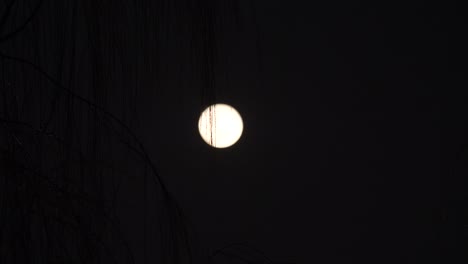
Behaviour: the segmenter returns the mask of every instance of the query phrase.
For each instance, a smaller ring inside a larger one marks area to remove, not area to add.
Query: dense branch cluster
[[[107,1],[9,0],[0,5],[0,263],[192,263],[216,261],[247,263],[272,262],[262,254],[244,245],[232,245],[205,255],[196,252],[180,207],[165,186],[143,145],[133,131],[138,125],[136,100],[139,87],[146,84],[161,88],[167,85],[167,63],[190,65],[193,78],[200,92],[201,108],[215,101],[216,65],[220,63],[223,29],[239,27],[241,15],[237,1],[193,0],[167,1]],[[131,200],[138,201],[138,207],[132,207]],[[135,243],[139,240],[144,240],[141,247]],[[140,227],[134,227],[135,222],[141,223]]]

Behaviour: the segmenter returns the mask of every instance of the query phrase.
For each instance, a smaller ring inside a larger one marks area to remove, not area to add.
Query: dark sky
[[[463,28],[464,20],[456,6],[432,5],[423,2],[376,4],[352,1],[348,3],[311,4],[306,1],[255,1],[258,31],[248,28],[231,38],[225,56],[229,57],[229,80],[216,87],[220,102],[229,103],[238,109],[244,118],[245,130],[241,140],[231,148],[218,150],[207,147],[196,131],[199,107],[197,91],[180,94],[178,90],[169,91],[157,100],[147,113],[140,113],[148,125],[144,137],[164,178],[189,215],[201,239],[213,248],[232,242],[245,242],[262,250],[276,260],[309,263],[456,263],[454,253],[461,234],[454,227],[458,217],[453,210],[458,207],[462,192],[450,178],[462,162],[458,156],[465,140],[466,112],[461,82],[465,77],[457,67],[455,51],[459,47],[457,32]],[[160,118],[164,129],[150,124],[155,117]]]
[[[190,34],[170,31],[159,39],[147,33],[158,27],[147,21],[160,22],[157,15],[143,13],[159,10],[158,1],[137,1],[125,11],[122,3],[84,1],[78,11],[60,14],[61,5],[47,2],[32,25],[14,42],[6,43],[2,51],[31,58],[77,93],[91,100],[106,98],[102,104],[132,127],[145,146],[161,177],[186,214],[191,231],[200,247],[214,250],[231,243],[246,243],[266,253],[271,259],[286,263],[462,263],[463,220],[462,216],[464,188],[459,179],[466,172],[467,98],[464,94],[466,75],[460,67],[464,33],[466,29],[466,19],[459,5],[446,3],[431,4],[421,1],[383,3],[311,1],[254,0],[240,2],[236,20],[228,16],[217,34],[217,54],[212,87],[201,88],[197,63],[189,64]],[[216,95],[216,101],[233,105],[244,118],[244,133],[238,143],[228,149],[214,149],[205,144],[198,133],[197,125],[206,90]],[[132,246],[139,248],[142,229],[140,218],[129,220],[140,206],[142,178],[123,179],[121,191],[130,198],[119,200],[129,223],[126,231],[132,239]],[[68,73],[57,65],[60,57],[75,67]],[[49,28],[58,28],[56,33],[40,33],[36,39],[27,35]],[[106,82],[96,82],[95,71],[105,77]],[[129,112],[119,105],[132,101]],[[102,87],[94,95],[89,87]],[[165,5],[168,14],[179,14]],[[43,97],[53,98],[54,93],[44,93]],[[74,31],[67,31],[67,25],[74,26]],[[160,64],[150,62],[157,57]],[[91,38],[101,33],[103,38]]]

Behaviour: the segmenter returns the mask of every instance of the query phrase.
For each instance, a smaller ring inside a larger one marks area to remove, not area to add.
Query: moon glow
[[[215,104],[208,107],[201,113],[198,124],[199,132],[203,140],[212,147],[219,148],[226,148],[231,146],[237,142],[241,136],[243,131],[243,121],[238,111],[231,106],[226,104]]]

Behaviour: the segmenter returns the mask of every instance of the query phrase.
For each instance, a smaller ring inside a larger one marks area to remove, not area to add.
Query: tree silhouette
[[[242,28],[240,6],[238,1],[192,0],[125,1],[105,0],[66,1],[52,0],[11,0],[0,4],[0,145],[1,155],[0,180],[0,263],[209,263],[213,262],[274,263],[264,255],[249,246],[236,244],[205,254],[191,237],[187,222],[178,203],[165,186],[144,146],[133,131],[138,127],[137,102],[138,87],[151,84],[158,89],[168,84],[164,77],[168,63],[190,64],[192,78],[199,81],[193,86],[200,91],[200,109],[216,100],[215,68],[220,62],[221,32],[227,27]],[[167,46],[185,41],[191,50],[178,57],[166,58]],[[139,207],[129,209],[128,199],[138,195]],[[142,225],[136,229],[133,218],[139,218]],[[124,190],[123,184],[131,186]]]

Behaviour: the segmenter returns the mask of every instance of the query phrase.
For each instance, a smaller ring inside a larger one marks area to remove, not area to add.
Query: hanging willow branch
[[[150,251],[160,263],[201,263],[221,261],[220,254],[248,263],[273,263],[270,259],[251,248],[239,251],[240,244],[221,249],[207,256],[195,251],[188,224],[181,207],[166,187],[143,143],[127,120],[137,120],[135,99],[139,85],[155,81],[158,89],[164,89],[167,84],[164,80],[165,65],[169,63],[164,56],[169,37],[186,39],[190,44],[189,58],[180,56],[174,63],[186,64],[189,60],[200,94],[200,108],[215,101],[217,86],[216,76],[221,64],[221,33],[226,25],[240,23],[238,1],[190,0],[127,1],[95,0],[77,1],[37,0],[20,23],[14,24],[20,1],[12,0],[4,4],[4,11],[0,15],[0,263],[150,263]],[[131,180],[141,181],[143,198],[143,251],[134,245],[136,239],[124,224],[127,212],[119,211],[119,203],[129,198],[121,193],[120,185]],[[151,177],[152,185],[147,184],[147,177]],[[151,215],[155,223],[149,223]]]

